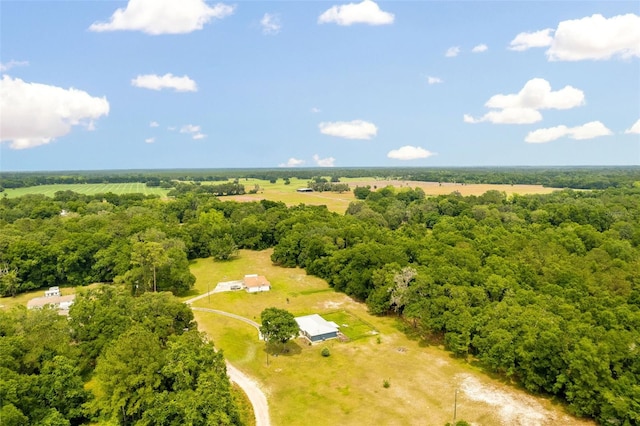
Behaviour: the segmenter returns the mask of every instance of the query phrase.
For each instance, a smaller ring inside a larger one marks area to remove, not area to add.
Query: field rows
[[[6,189],[3,193],[10,198],[17,197],[28,194],[41,194],[52,198],[57,191],[71,191],[83,194],[90,195],[110,192],[115,194],[140,193],[147,195],[156,194],[164,197],[168,190],[156,187],[148,187],[143,183],[109,183],[105,184],[67,184],[45,185],[36,186],[24,188]]]

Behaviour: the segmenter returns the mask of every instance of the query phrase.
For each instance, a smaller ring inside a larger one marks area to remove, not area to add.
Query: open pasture
[[[356,199],[352,192],[339,193],[325,192],[298,193],[297,189],[307,187],[308,181],[291,177],[289,185],[285,185],[283,179],[278,179],[275,183],[254,179],[240,179],[239,183],[244,185],[247,192],[253,189],[258,189],[257,193],[225,197],[224,200],[247,201],[258,201],[264,199],[281,202],[289,206],[301,204],[314,205],[326,205],[330,211],[344,213],[351,202]],[[350,188],[369,186],[373,190],[391,186],[399,190],[421,188],[427,196],[445,195],[454,192],[459,192],[462,196],[474,195],[479,196],[490,190],[504,192],[509,196],[515,194],[523,195],[530,194],[541,194],[550,193],[558,189],[544,187],[540,185],[509,185],[487,184],[462,184],[396,180],[390,179],[360,178],[340,178],[341,182],[349,184]]]
[[[241,250],[236,260],[215,263],[212,259],[200,259],[192,263],[191,270],[197,278],[194,290],[185,299],[212,290],[217,282],[241,278],[244,274],[255,273],[265,275],[273,284],[270,292],[251,294],[241,291],[212,294],[195,302],[194,306],[224,310],[259,321],[261,310],[272,306],[288,310],[296,316],[317,313],[340,324],[352,325],[357,335],[364,336],[374,330],[379,333],[371,338],[356,338],[345,342],[335,339],[311,346],[305,339],[295,339],[287,344],[287,351],[281,354],[267,353],[254,328],[244,322],[207,312],[194,311],[200,330],[205,331],[228,360],[259,383],[268,398],[273,425],[357,425],[366,424],[442,426],[453,419],[454,404],[457,400],[457,418],[479,425],[594,425],[569,416],[557,405],[546,399],[533,397],[514,387],[489,377],[471,363],[454,358],[440,347],[428,346],[420,340],[410,338],[400,331],[404,326],[395,316],[379,317],[369,315],[365,305],[331,289],[323,280],[310,276],[299,268],[282,268],[272,265],[270,258],[271,250],[256,252]],[[330,357],[323,357],[320,353],[325,346],[330,350]],[[385,380],[391,384],[387,389],[383,385]]]
[[[116,194],[141,193],[147,195],[155,194],[162,197],[166,196],[168,190],[163,188],[155,187],[149,187],[142,183],[139,182],[135,183],[115,183],[93,184],[65,184],[43,185],[21,188],[7,189],[3,192],[8,198],[12,198],[30,194],[41,194],[53,198],[56,192],[61,191],[71,191],[82,194],[91,195],[110,192]]]

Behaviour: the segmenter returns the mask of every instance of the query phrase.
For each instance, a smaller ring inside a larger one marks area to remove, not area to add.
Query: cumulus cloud
[[[183,128],[180,129],[180,133],[196,133],[200,132],[201,127],[197,125],[188,124],[181,127]]]
[[[226,5],[222,3],[210,6],[203,0],[129,0],[127,7],[117,9],[110,18],[108,22],[97,22],[88,27],[90,31],[98,32],[128,30],[133,31],[141,31],[150,35],[169,34],[182,34],[200,30],[213,19],[222,19],[234,13],[234,6]]]
[[[472,48],[472,52],[475,53],[480,53],[484,52],[488,50],[488,46],[485,44],[479,44]]]
[[[634,14],[618,15],[608,19],[599,14],[595,14],[590,17],[560,22],[556,30],[553,42],[546,53],[549,60],[556,61],[605,60],[614,57],[619,57],[625,59],[633,57],[640,57],[640,16]]]
[[[574,127],[568,127],[563,125],[547,128],[539,129],[528,133],[525,139],[526,143],[545,143],[553,141],[566,136],[575,140],[585,140],[613,134],[604,124],[599,121],[593,121],[582,125]]]
[[[150,144],[154,143],[155,141],[155,137],[151,137],[146,139],[145,138],[145,143]]]
[[[625,131],[625,134],[640,134],[640,119],[634,123],[630,128]]]
[[[20,66],[25,66],[29,65],[29,61],[22,61],[10,60],[9,62],[5,63],[0,63],[0,72],[5,72],[11,69],[12,68]]]
[[[343,26],[349,26],[355,24],[382,25],[392,24],[394,21],[394,14],[387,12],[381,10],[377,3],[371,0],[364,0],[360,3],[351,3],[343,5],[334,5],[319,16],[318,21],[319,24],[332,23]]]
[[[156,121],[152,121],[149,123],[149,127],[156,128],[154,127],[159,127],[159,123],[156,122]]]
[[[464,122],[473,124],[477,123],[486,122],[497,124],[531,124],[542,120],[542,116],[541,113],[534,109],[528,108],[506,108],[504,109],[495,111],[491,111],[479,118],[475,118],[467,114],[466,113],[463,117]]]
[[[325,159],[318,157],[320,156],[316,154],[312,157],[317,166],[324,167],[334,167],[335,159],[336,158],[331,157],[323,158]]]
[[[400,160],[412,160],[419,159],[428,158],[436,154],[420,147],[416,147],[408,145],[397,149],[389,151],[387,155],[388,158]]]
[[[297,167],[301,166],[305,164],[305,160],[297,159],[293,157],[290,157],[286,163],[282,163],[278,166],[281,167]]]
[[[0,83],[0,142],[10,142],[10,147],[14,149],[24,149],[46,144],[69,133],[75,125],[84,127],[88,130],[93,130],[94,126],[93,121],[109,114],[109,103],[105,97],[93,97],[84,91],[72,88],[66,89],[60,87],[36,83],[28,83],[20,79],[4,75]]]
[[[197,125],[188,124],[183,126],[182,126],[180,130],[180,133],[187,134],[191,135],[192,139],[196,140],[200,140],[205,138],[207,136],[201,132],[201,126]]]
[[[279,33],[282,27],[282,25],[279,16],[275,14],[265,13],[263,17],[260,22],[262,29],[263,34],[270,35],[274,35]]]
[[[517,35],[510,43],[510,50],[522,51],[535,47],[549,47],[546,54],[549,61],[606,60],[615,57],[626,59],[633,57],[640,57],[640,16],[633,13],[606,18],[599,14],[573,20],[561,21],[555,30],[550,28],[530,33],[525,32]]]
[[[490,108],[513,108],[552,109],[570,109],[584,104],[585,101],[584,92],[571,86],[566,86],[560,90],[552,91],[550,83],[546,80],[541,78],[535,78],[528,81],[520,91],[519,93],[515,94],[504,95],[500,94],[492,96],[485,105]]]
[[[546,29],[534,32],[523,32],[518,34],[510,43],[509,50],[520,51],[524,51],[531,48],[551,46],[553,39],[551,33],[554,29],[548,28]]]
[[[441,78],[432,76],[428,76],[427,79],[428,84],[432,85],[433,84],[438,84],[443,83],[443,80]]]
[[[197,86],[196,82],[185,75],[181,77],[175,76],[168,72],[167,74],[160,76],[154,74],[142,75],[137,76],[135,79],[132,79],[131,84],[136,87],[144,88],[158,91],[164,89],[172,89],[177,92],[197,92]]]
[[[456,46],[452,47],[450,47],[445,53],[445,57],[455,57],[459,55],[460,51],[460,47]]]
[[[370,139],[377,135],[377,127],[373,123],[361,120],[354,120],[347,122],[340,121],[336,122],[323,122],[319,124],[320,133],[328,135],[348,139]]]
[[[546,79],[535,78],[528,81],[518,93],[505,95],[501,94],[494,95],[485,103],[486,107],[498,110],[489,112],[480,118],[475,118],[469,115],[464,115],[464,122],[469,123],[489,122],[500,124],[529,124],[543,120],[539,110],[550,109],[566,110],[585,104],[584,92],[569,85],[557,91],[553,91],[550,84]]]

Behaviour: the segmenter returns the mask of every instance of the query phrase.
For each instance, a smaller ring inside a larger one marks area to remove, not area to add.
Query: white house
[[[252,293],[260,292],[269,291],[271,287],[269,281],[264,276],[260,276],[256,274],[252,274],[250,275],[245,275],[243,280],[243,284],[247,292]]]
[[[306,338],[313,343],[322,341],[338,337],[338,331],[339,327],[335,322],[327,321],[318,314],[306,315],[308,316],[296,317],[295,319],[300,329],[300,335]]]
[[[45,292],[45,296],[43,297],[57,297],[61,296],[61,293],[59,287],[55,286],[57,287],[50,287],[48,291],[47,289]]]

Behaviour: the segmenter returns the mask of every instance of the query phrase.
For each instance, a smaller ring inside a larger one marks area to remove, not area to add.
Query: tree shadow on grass
[[[270,343],[265,344],[264,352],[271,356],[275,357],[280,356],[291,356],[301,354],[302,350],[301,346],[295,341],[291,340],[284,345],[278,342]]]

